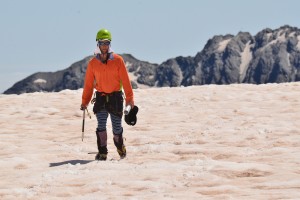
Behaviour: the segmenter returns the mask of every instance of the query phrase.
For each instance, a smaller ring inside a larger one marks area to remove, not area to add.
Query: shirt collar
[[[114,60],[114,55],[112,51],[111,53],[110,51],[108,60]],[[100,54],[101,53],[97,53],[96,56],[97,59],[101,61]]]

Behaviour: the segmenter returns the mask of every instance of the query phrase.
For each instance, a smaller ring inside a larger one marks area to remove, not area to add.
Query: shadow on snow
[[[68,160],[70,161],[66,161],[54,163],[50,163],[49,166],[50,167],[55,167],[63,165],[69,164],[69,163],[73,165],[80,164],[87,164],[95,160]]]

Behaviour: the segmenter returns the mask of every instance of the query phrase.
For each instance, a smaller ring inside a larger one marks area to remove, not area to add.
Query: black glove
[[[139,110],[137,106],[134,106],[130,111],[127,116],[126,114],[125,117],[125,122],[129,125],[134,126],[136,124],[137,120],[137,116],[136,116],[138,112],[138,110]]]

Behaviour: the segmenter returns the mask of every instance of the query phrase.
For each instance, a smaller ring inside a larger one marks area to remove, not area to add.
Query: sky
[[[53,72],[67,68],[73,63],[93,54],[96,47],[95,37],[98,31],[104,27],[112,32],[112,49],[117,53],[130,53],[137,59],[159,64],[170,58],[174,58],[178,56],[194,56],[202,50],[207,41],[216,35],[235,34],[241,31],[248,32],[254,35],[265,28],[276,29],[284,25],[288,25],[300,28],[300,1],[296,0],[187,0],[126,0],[47,0],[0,0],[0,90],[0,94],[17,82],[36,72]]]

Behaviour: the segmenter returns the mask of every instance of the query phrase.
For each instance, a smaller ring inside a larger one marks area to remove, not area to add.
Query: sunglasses
[[[109,46],[110,45],[110,41],[99,41],[98,44],[98,46],[104,46],[102,45]]]

